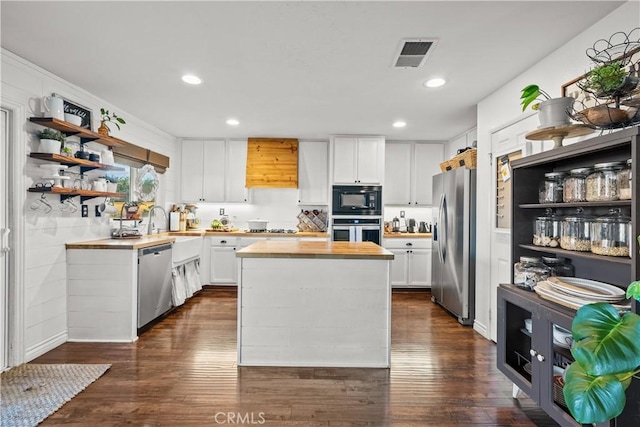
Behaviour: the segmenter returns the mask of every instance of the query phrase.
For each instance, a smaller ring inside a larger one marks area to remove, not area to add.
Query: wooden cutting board
[[[298,188],[298,140],[290,138],[249,138],[247,150],[246,181],[246,188]]]

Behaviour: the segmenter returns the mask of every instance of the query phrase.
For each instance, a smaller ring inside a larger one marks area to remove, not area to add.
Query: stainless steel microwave
[[[332,215],[374,215],[378,216],[382,215],[382,186],[350,186],[333,186],[332,211]]]

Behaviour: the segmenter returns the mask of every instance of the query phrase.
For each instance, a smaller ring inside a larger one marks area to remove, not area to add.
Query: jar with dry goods
[[[557,203],[563,201],[563,180],[566,174],[563,172],[550,172],[545,174],[545,179],[539,184],[539,203]]]
[[[530,290],[533,290],[537,283],[540,281],[546,280],[549,276],[551,271],[549,267],[543,264],[540,258],[536,257],[531,257],[521,256],[518,262],[514,264],[514,285]]]
[[[563,202],[581,202],[586,201],[586,177],[592,172],[592,168],[577,168],[571,170],[569,175],[564,179],[563,186]]]
[[[563,249],[577,251],[587,252],[591,250],[591,240],[590,235],[592,218],[584,215],[582,208],[577,208],[576,213],[565,217],[562,222],[560,245]]]
[[[561,218],[553,213],[552,209],[548,208],[545,215],[537,217],[534,221],[534,225],[533,244],[537,246],[554,247],[560,247],[561,229]]]
[[[569,261],[564,258],[548,257],[543,256],[542,259],[543,264],[550,268],[550,276],[571,277],[575,277],[575,269],[573,265]]]
[[[632,165],[632,159],[627,159],[625,167],[618,171],[617,177],[618,181],[619,199],[624,200],[630,200],[632,197],[632,173],[631,169]]]
[[[586,201],[610,201],[619,199],[618,180],[617,173],[624,165],[620,162],[611,162],[607,163],[602,163],[594,165],[594,171],[586,177]]]
[[[624,216],[619,208],[612,208],[608,215],[600,217],[594,219],[591,226],[591,252],[599,255],[618,256],[628,257],[630,252],[631,236],[629,224],[631,221],[630,217]]]

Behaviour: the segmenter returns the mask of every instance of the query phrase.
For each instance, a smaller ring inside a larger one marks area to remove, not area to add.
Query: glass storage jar
[[[619,199],[624,200],[630,200],[632,197],[632,173],[631,169],[632,165],[632,159],[627,159],[625,167],[618,171],[617,177],[618,181]]]
[[[514,284],[519,287],[532,290],[539,281],[545,280],[549,277],[551,269],[542,263],[540,258],[536,257],[531,257],[521,256],[519,262],[514,264]]]
[[[537,217],[534,221],[534,225],[533,244],[537,246],[554,247],[560,246],[561,230],[561,218],[555,215],[550,208],[547,208],[545,215]]]
[[[591,226],[591,252],[599,255],[618,256],[629,256],[631,240],[629,228],[630,218],[622,214],[620,208],[612,208],[606,216],[599,217],[594,219]]]
[[[570,175],[564,178],[563,187],[563,202],[579,202],[586,201],[586,177],[592,172],[592,168],[578,168],[570,170]]]
[[[547,257],[542,256],[542,261],[550,270],[550,276],[573,277],[575,276],[575,269],[573,265],[568,262],[565,258]]]
[[[566,174],[563,172],[550,172],[545,174],[545,179],[539,184],[539,203],[555,203],[562,202],[563,198],[563,179]]]
[[[611,162],[607,163],[602,163],[594,165],[594,171],[586,177],[586,201],[610,201],[619,199],[619,195],[617,179],[617,172],[622,168],[623,164],[620,162]]]
[[[582,208],[577,208],[575,214],[565,217],[562,222],[562,226],[560,244],[561,248],[568,250],[587,252],[591,250],[591,242],[590,235],[592,218],[584,215]]]

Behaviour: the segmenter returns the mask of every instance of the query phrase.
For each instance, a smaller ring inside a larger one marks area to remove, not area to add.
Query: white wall
[[[271,189],[263,188],[249,189],[250,204],[198,203],[198,215],[201,220],[201,228],[210,228],[211,219],[220,219],[220,208],[225,208],[225,213],[237,228],[247,229],[247,220],[260,219],[269,221],[266,228],[282,228],[295,230],[298,223],[297,216],[301,209],[310,210],[315,209],[327,211],[328,206],[298,206],[298,189],[276,188]]]
[[[18,312],[17,320],[23,319],[21,342],[16,343],[19,347],[14,362],[28,361],[66,341],[67,326],[66,283],[67,279],[65,243],[104,238],[108,237],[111,228],[108,220],[94,217],[94,206],[104,199],[92,199],[88,201],[90,216],[82,219],[80,210],[72,214],[62,212],[58,209],[59,197],[48,196],[47,200],[55,207],[50,214],[36,213],[29,208],[30,203],[40,195],[27,192],[27,188],[41,180],[42,171],[38,166],[44,162],[29,158],[28,153],[37,149],[38,142],[35,133],[44,128],[28,122],[28,117],[39,116],[39,99],[54,92],[93,110],[93,129],[97,129],[99,122],[98,114],[101,107],[114,111],[128,122],[119,132],[115,128],[111,135],[171,157],[171,167],[160,178],[158,202],[165,205],[171,203],[177,196],[177,167],[179,161],[176,138],[145,123],[120,108],[90,94],[78,87],[3,49],[2,54],[2,105],[11,109],[16,119],[17,127],[11,137],[12,142],[14,175],[12,185],[15,223],[13,232],[15,255],[19,271],[14,272],[16,276],[15,286],[17,293],[23,295],[25,302],[16,308]],[[94,171],[92,176],[98,176],[99,171]]]
[[[637,27],[640,21],[640,2],[630,1],[616,10],[513,80],[504,84],[501,89],[485,99],[478,104],[478,189],[492,187],[492,169],[489,163],[489,154],[491,150],[491,133],[496,131],[525,114],[521,112],[520,101],[520,90],[528,84],[537,84],[553,96],[559,96],[561,85],[585,73],[590,68],[591,62],[584,52],[597,40],[610,37],[613,33],[621,31],[628,32]],[[490,273],[491,254],[486,251],[477,251],[476,288],[476,330],[485,332],[489,330],[490,317]],[[478,198],[477,207],[477,245],[487,245],[490,241],[492,224],[491,209],[492,198]],[[564,142],[573,144],[578,140]],[[491,315],[495,319],[497,312]]]

